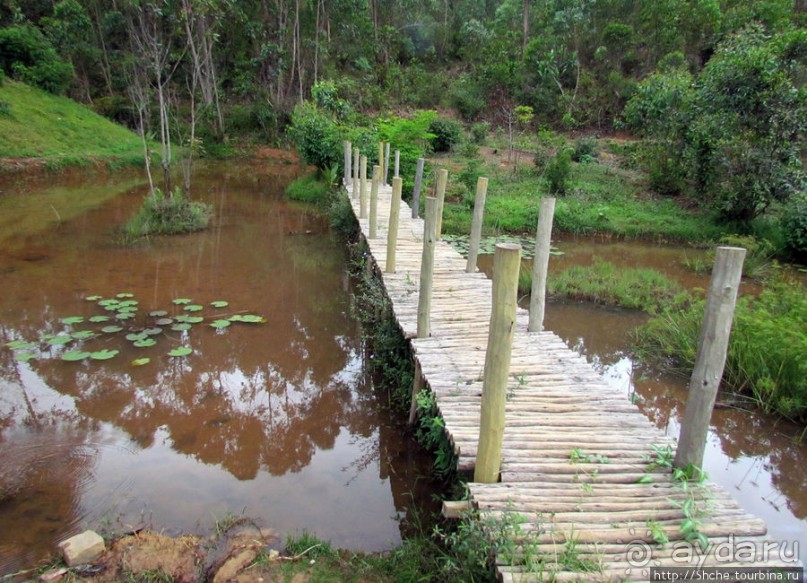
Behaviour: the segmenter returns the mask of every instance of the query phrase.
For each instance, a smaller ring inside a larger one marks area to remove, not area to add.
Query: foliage
[[[791,204],[785,209],[784,214],[781,220],[782,230],[784,231],[787,246],[791,254],[797,259],[803,262],[807,261],[807,193],[802,192],[791,200]]]
[[[598,153],[598,144],[596,139],[591,137],[584,138],[581,138],[575,141],[571,157],[572,161],[580,163],[583,162],[596,161]]]
[[[588,301],[608,305],[641,310],[653,313],[670,304],[681,291],[681,286],[654,269],[623,268],[607,262],[596,260],[592,266],[573,265],[548,281],[547,290],[550,294],[567,299]]]
[[[39,29],[28,24],[0,28],[0,66],[7,75],[55,94],[61,94],[68,88],[73,78],[73,69],[71,65],[60,60],[54,48]]]
[[[490,124],[487,122],[479,122],[472,124],[470,131],[472,140],[474,144],[482,144],[485,140],[490,129]]]
[[[450,151],[460,142],[462,135],[462,124],[458,121],[446,118],[438,118],[433,119],[427,131],[435,136],[431,141],[431,147],[434,152],[446,152]]]
[[[562,148],[557,153],[553,161],[546,167],[545,176],[549,185],[549,193],[554,195],[563,196],[567,194],[569,189],[569,179],[571,171],[572,151],[566,148]]]
[[[332,190],[330,185],[317,173],[311,173],[298,178],[287,186],[285,193],[288,198],[302,202],[315,203],[325,203]]]
[[[428,110],[426,111],[418,111],[408,118],[401,117],[379,118],[376,122],[378,137],[382,140],[390,143],[391,149],[400,151],[400,173],[404,181],[403,187],[405,192],[411,192],[418,158],[424,157],[430,150],[430,145],[435,136],[430,132],[429,128],[437,116],[436,112]]]
[[[342,164],[342,133],[335,120],[331,115],[310,102],[304,102],[295,107],[287,133],[295,145],[302,159],[320,169]]]
[[[416,438],[426,449],[434,454],[434,466],[435,474],[440,478],[448,482],[452,481],[456,475],[458,459],[453,446],[446,433],[444,421],[440,415],[434,394],[424,387],[417,395],[417,421]]]
[[[131,237],[141,237],[151,235],[176,234],[185,233],[206,228],[210,217],[211,210],[208,204],[189,200],[178,186],[167,197],[157,188],[146,197],[139,211],[124,227],[125,233]]]
[[[802,285],[781,280],[772,284],[762,292],[758,298],[743,297],[737,302],[722,387],[746,394],[767,411],[773,411],[792,419],[807,419],[807,361],[803,358],[807,351],[807,298]],[[688,375],[694,365],[699,339],[704,300],[690,298],[665,309],[637,331],[636,342],[642,356],[659,362],[672,369]]]

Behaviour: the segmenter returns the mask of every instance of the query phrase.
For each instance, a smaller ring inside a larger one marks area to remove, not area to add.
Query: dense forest
[[[470,125],[475,122],[534,135],[541,129],[608,132],[626,130],[647,140],[645,164],[653,190],[662,195],[686,193],[705,200],[727,221],[749,222],[777,204],[794,203],[798,215],[804,215],[803,133],[807,122],[807,93],[804,88],[807,47],[803,0],[658,0],[652,3],[623,0],[389,0],[0,0],[0,74],[70,97],[163,143],[163,161],[170,160],[171,140],[213,155],[233,137],[253,136],[266,141],[277,140],[293,120],[294,107],[311,98],[312,88],[323,87],[319,106],[343,124],[354,123],[344,112],[408,115],[415,110],[437,109]],[[795,225],[807,234],[806,217]]]

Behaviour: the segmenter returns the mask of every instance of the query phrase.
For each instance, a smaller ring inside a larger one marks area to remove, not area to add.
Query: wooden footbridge
[[[707,482],[699,486],[674,480],[666,452],[674,451],[676,442],[656,429],[624,394],[608,386],[586,361],[550,331],[527,332],[528,312],[518,309],[507,385],[506,420],[501,451],[500,482],[469,484],[470,504],[479,511],[483,524],[509,525],[510,550],[496,556],[498,574],[501,581],[584,581],[661,580],[650,570],[682,567],[721,568],[799,567],[780,544],[768,538],[765,522],[745,512],[724,489]],[[392,206],[392,188],[380,183],[376,189],[367,183],[364,203],[357,171],[346,175],[346,188],[366,242],[380,272],[398,324],[411,343],[417,370],[416,388],[426,384],[434,394],[461,469],[473,469],[480,439],[480,413],[492,301],[492,281],[480,272],[466,272],[466,260],[445,242],[435,242],[429,336],[418,338],[418,308],[425,221],[413,217],[409,207],[404,201]],[[394,272],[387,268],[391,210],[398,206],[394,256]],[[704,548],[687,543],[700,533]]]

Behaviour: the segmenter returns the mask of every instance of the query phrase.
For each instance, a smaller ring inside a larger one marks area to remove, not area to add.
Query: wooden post
[[[346,187],[350,183],[351,175],[351,155],[352,147],[351,142],[346,140],[344,143],[344,152],[343,183]]]
[[[390,144],[388,141],[385,145],[385,152],[383,168],[383,172],[382,176],[383,180],[382,184],[388,184],[387,180],[389,171],[390,151]]]
[[[360,218],[364,219],[368,217],[367,208],[367,156],[361,156],[360,186]]]
[[[492,307],[484,373],[480,427],[480,434],[474,474],[474,482],[493,483],[498,482],[501,463],[501,453],[505,420],[505,407],[513,341],[516,322],[517,294],[518,275],[520,266],[521,248],[519,244],[501,243],[495,247],[492,299]]]
[[[414,425],[417,418],[417,398],[424,385],[424,381],[421,368],[419,361],[415,358],[415,367],[411,401],[409,417],[408,422],[410,426]]]
[[[475,273],[477,266],[477,259],[481,236],[487,188],[488,188],[488,178],[484,177],[479,177],[478,179],[473,213],[472,226],[469,242],[469,250],[466,269],[467,273]]]
[[[710,419],[724,368],[737,294],[746,250],[741,248],[718,247],[705,308],[697,357],[690,383],[685,415],[681,427],[674,465],[682,469],[691,466],[702,467]]]
[[[435,247],[436,199],[432,197],[427,197],[426,202],[424,223],[423,246],[421,266],[417,319],[417,338],[430,337],[430,314],[433,284],[434,253]]]
[[[383,175],[384,153],[384,143],[383,141],[378,143],[378,164],[380,168],[382,175]]]
[[[394,154],[394,173],[393,177],[399,177],[400,175],[400,151],[396,150]]]
[[[353,148],[353,179],[352,190],[353,198],[358,197],[359,193],[360,162],[360,150],[357,148]]]
[[[418,218],[419,210],[419,201],[421,188],[425,162],[424,158],[419,158],[417,161],[417,168],[414,182],[414,186],[412,200],[412,218]]]
[[[551,244],[551,235],[556,198],[548,197],[541,200],[533,263],[532,281],[528,328],[528,332],[539,332],[543,330],[545,307],[546,285]]]
[[[396,269],[396,254],[401,197],[402,185],[402,179],[397,176],[393,178],[392,194],[388,228],[386,267],[385,271],[388,273],[394,273]]]
[[[370,196],[369,223],[369,239],[375,239],[377,235],[377,218],[378,192],[381,173],[381,169],[379,165],[374,165],[372,173],[372,182]]]
[[[441,236],[442,220],[442,216],[444,207],[445,195],[447,185],[448,173],[447,169],[441,169],[438,174],[438,178],[436,192],[437,206],[436,213],[435,236],[436,240],[440,240]]]

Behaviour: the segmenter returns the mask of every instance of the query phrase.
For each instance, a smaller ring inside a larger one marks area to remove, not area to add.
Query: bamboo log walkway
[[[518,516],[519,526],[511,529],[514,550],[496,559],[500,581],[595,581],[650,580],[651,567],[800,567],[781,544],[769,538],[764,521],[744,511],[728,492],[710,482],[687,489],[674,481],[669,468],[648,469],[648,457],[656,458],[653,446],[674,445],[675,441],[661,432],[619,391],[608,386],[587,362],[552,332],[527,333],[528,312],[519,308],[510,371],[500,482],[493,484],[469,483],[471,503],[480,511],[480,519]],[[430,338],[417,338],[417,314],[423,231],[423,219],[412,219],[408,204],[401,202],[395,273],[386,273],[388,218],[390,214],[391,187],[379,187],[377,237],[370,240],[369,219],[359,219],[360,228],[383,278],[398,324],[411,343],[419,373],[435,395],[446,432],[457,453],[461,470],[473,469],[477,449],[484,364],[491,309],[492,282],[482,273],[466,273],[466,260],[445,242],[436,242]],[[686,553],[681,527],[689,516],[701,521],[698,530],[710,540],[706,551]],[[360,216],[359,192],[346,186],[356,217]],[[661,546],[655,541],[665,536],[670,542]]]

